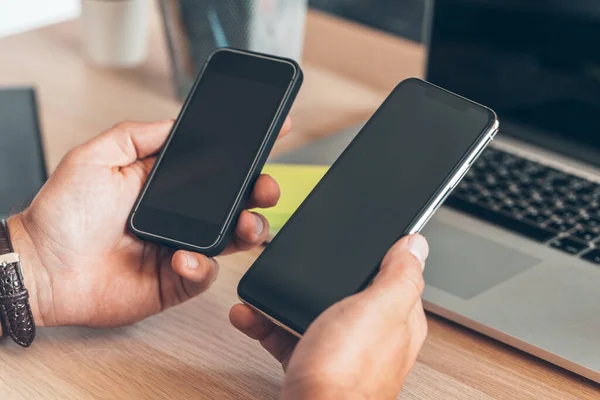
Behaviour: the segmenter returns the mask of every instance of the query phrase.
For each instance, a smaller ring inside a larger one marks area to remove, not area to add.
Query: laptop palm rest
[[[478,295],[522,272],[540,263],[540,260],[500,244],[472,234],[433,218],[425,228],[423,233],[428,239],[431,249],[424,275],[426,284],[464,299],[469,299]]]

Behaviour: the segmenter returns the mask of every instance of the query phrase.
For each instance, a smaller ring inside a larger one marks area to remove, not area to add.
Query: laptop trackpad
[[[437,221],[434,217],[423,231],[429,242],[431,249],[424,275],[426,284],[445,291],[464,299],[469,299],[538,264],[541,260],[535,258],[481,237],[476,236],[453,226]]]

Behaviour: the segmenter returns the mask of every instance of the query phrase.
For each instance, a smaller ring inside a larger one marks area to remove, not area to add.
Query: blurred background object
[[[80,12],[80,0],[0,0],[0,37],[19,33],[42,26],[60,22],[77,17]]]
[[[304,32],[307,9],[307,0],[253,0],[253,6],[249,29],[249,49],[292,59],[301,62]]]
[[[426,2],[431,0],[309,0],[309,5],[314,8],[333,14],[346,19],[354,21],[378,30],[397,35],[419,42],[423,42],[423,24],[425,13],[425,8]]]
[[[300,61],[302,50],[307,5],[306,0],[162,0],[160,1],[178,97],[184,98],[197,74],[208,56],[216,49],[222,47],[232,47],[256,51],[290,58]]]
[[[359,23],[374,30],[420,43],[424,37],[423,32],[426,0],[218,0],[161,0],[170,48],[175,78],[180,98],[184,97],[190,87],[193,77],[208,55],[216,48],[226,45],[289,57],[300,61],[303,46],[304,24],[307,6],[336,16],[341,19]]]
[[[81,8],[83,36],[83,47],[88,59],[98,65],[109,67],[133,67],[144,61],[147,55],[148,47],[150,0],[82,0]]]
[[[41,140],[36,97],[34,89],[29,87],[0,87],[0,218],[4,218],[13,213],[23,210],[33,198],[47,178],[47,174]]]
[[[350,29],[351,36],[345,41],[334,32],[321,32],[320,23],[313,24],[313,35],[319,35],[324,47],[329,47],[329,57],[317,47],[311,57],[319,50],[319,58],[335,61],[331,67],[337,70],[342,63],[347,65],[341,69],[350,77],[363,79],[366,60],[349,59],[348,49],[355,45],[361,47],[356,51],[362,51],[362,43],[354,43],[353,26],[362,32],[370,30],[376,35],[383,34],[377,46],[371,48],[373,53],[368,58],[374,65],[368,83],[384,83],[384,90],[389,90],[387,82],[396,80],[389,71],[401,56],[389,53],[380,55],[381,51],[389,48],[384,43],[392,43],[395,37],[422,44],[426,0],[146,0],[147,5],[159,5],[162,11],[163,24],[167,35],[171,62],[177,95],[180,100],[184,97],[198,68],[215,48],[226,45],[276,54],[292,58],[298,61],[303,57],[303,47],[306,13],[308,7],[336,18]],[[137,2],[141,0],[44,0],[0,0],[0,36],[18,32],[78,16],[81,10],[82,3],[124,3]],[[99,27],[85,27],[86,38],[80,40],[97,44]],[[84,17],[94,25],[98,25],[102,16]],[[126,43],[117,43],[114,49],[132,47]],[[105,36],[104,45],[118,35],[116,30],[113,37]],[[144,43],[136,48],[144,55]],[[114,28],[115,21],[105,25]],[[95,45],[87,45],[88,53]],[[140,40],[132,36],[131,41]],[[140,29],[145,25],[137,24]]]

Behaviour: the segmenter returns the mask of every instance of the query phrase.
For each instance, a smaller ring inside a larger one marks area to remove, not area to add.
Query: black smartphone
[[[404,235],[419,232],[497,132],[498,122],[495,113],[489,109],[424,81],[412,78],[401,82],[388,97],[243,277],[238,286],[238,294],[241,300],[289,331],[300,336],[320,313],[336,302],[365,288],[375,275],[387,250]]]
[[[256,53],[226,48],[215,51],[207,61],[191,90],[166,142],[130,215],[129,230],[142,239],[214,256],[222,252],[234,231],[239,215],[250,197],[254,184],[262,169],[302,83],[303,75],[299,65],[292,60]]]

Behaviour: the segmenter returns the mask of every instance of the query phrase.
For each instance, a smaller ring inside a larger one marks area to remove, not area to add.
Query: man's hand
[[[127,232],[126,222],[131,209],[172,126],[172,120],[155,123],[122,123],[68,153],[26,211],[9,219],[8,224],[15,250],[20,253],[35,320],[38,326],[77,325],[96,327],[112,327],[133,323],[191,298],[206,290],[217,276],[218,266],[216,261],[199,254],[185,251],[175,251],[153,244],[142,242]],[[248,249],[261,243],[269,232],[266,218],[246,210],[241,214],[235,236],[225,253]],[[257,180],[248,208],[274,206],[279,199],[279,187],[270,176],[262,176]],[[281,133],[288,132],[292,124],[287,120]]]
[[[245,305],[236,305],[231,309],[230,318],[233,325],[252,338],[258,340],[284,367],[286,374],[282,395],[282,399],[396,399],[406,376],[414,364],[427,332],[427,325],[420,297],[424,286],[422,271],[428,252],[427,242],[422,236],[415,235],[404,238],[392,247],[382,262],[381,269],[371,286],[359,293],[343,300],[329,308],[312,323],[300,341]]]

